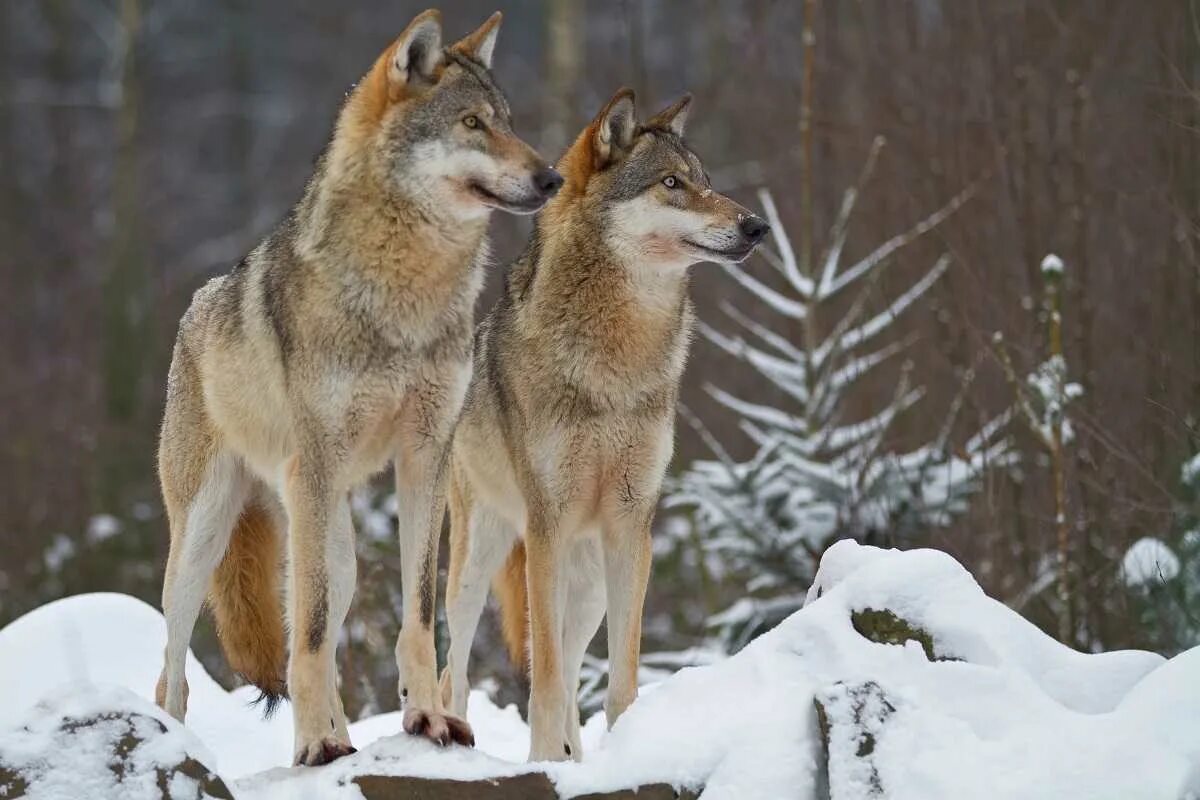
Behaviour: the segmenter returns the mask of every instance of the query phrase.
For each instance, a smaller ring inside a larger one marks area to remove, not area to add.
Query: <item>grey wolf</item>
[[[693,328],[693,307],[687,292],[689,266],[700,261],[735,262],[746,259],[769,229],[765,222],[712,188],[701,161],[682,139],[691,99],[687,96],[643,123],[637,121],[632,91],[622,89],[579,136],[558,164],[565,186],[539,215],[531,242],[509,272],[503,297],[477,331],[473,374],[451,452],[451,560],[446,602],[451,641],[442,683],[445,704],[459,716],[467,709],[467,659],[491,579],[497,578],[499,595],[513,604],[504,612],[515,656],[523,662],[526,636],[531,636],[530,760],[581,758],[579,713],[574,697],[585,650],[606,613],[611,671],[605,710],[610,726],[636,697],[642,611],[651,562],[651,522],[673,446],[675,406]]]
[[[317,765],[353,751],[337,686],[335,646],[356,585],[354,536],[347,491],[394,460],[399,502],[404,610],[396,651],[406,731],[443,742],[473,742],[467,722],[444,711],[438,688],[432,624],[449,443],[470,375],[474,307],[487,257],[486,231],[491,210],[533,213],[556,191],[562,180],[512,129],[509,106],[489,71],[501,16],[449,47],[443,47],[439,14],[431,10],[418,15],[350,92],[302,198],[284,221],[232,271],[199,289],[181,322],[170,370],[158,461],[171,538],[162,598],[168,637],[156,698],[163,708],[182,721],[188,696],[183,662],[195,621],[207,595],[229,663],[271,699],[289,695],[294,715],[296,764]]]

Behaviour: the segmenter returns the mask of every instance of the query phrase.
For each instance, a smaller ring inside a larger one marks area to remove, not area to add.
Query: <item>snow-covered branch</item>
[[[950,255],[943,254],[909,286],[882,302],[882,311],[871,308],[880,299],[878,266],[951,216],[975,192],[972,185],[903,233],[886,240],[867,257],[843,270],[840,265],[859,198],[874,170],[884,141],[876,138],[856,184],[845,192],[813,277],[803,269],[770,191],[758,194],[778,249],[766,257],[784,278],[782,289],[773,288],[736,265],[726,271],[761,303],[766,314],[747,314],[728,301],[721,307],[742,333],[728,333],[704,324],[700,330],[709,341],[756,371],[782,392],[788,404],[779,407],[709,383],[706,389],[722,406],[738,416],[739,427],[758,448],[752,459],[736,463],[698,420],[687,418],[718,458],[695,462],[669,484],[664,503],[668,508],[689,510],[696,536],[672,540],[681,546],[699,540],[704,559],[715,558],[725,574],[744,577],[745,589],[737,603],[708,619],[721,647],[733,651],[798,607],[821,550],[833,537],[885,535],[894,540],[929,526],[944,525],[966,509],[986,470],[1011,464],[1014,457],[1005,434],[1009,413],[990,420],[952,447],[963,398],[974,372],[967,370],[961,391],[929,441],[910,450],[897,450],[891,438],[898,419],[921,402],[925,393],[908,364],[901,369],[889,398],[851,419],[849,409],[864,410],[861,403],[847,402],[863,377],[883,368],[910,346],[916,334],[888,336],[899,319],[922,299],[952,265]],[[806,335],[796,340],[794,320],[804,320]],[[853,285],[857,292],[848,304],[838,294]],[[819,330],[818,322],[836,320],[828,330]]]

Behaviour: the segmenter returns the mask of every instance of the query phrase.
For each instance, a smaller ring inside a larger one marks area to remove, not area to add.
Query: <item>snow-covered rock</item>
[[[52,696],[64,686],[122,686],[152,704],[166,639],[165,620],[157,610],[137,599],[121,594],[98,593],[67,598],[42,606],[0,630],[0,724],[5,724],[44,698]],[[189,652],[185,669],[189,687],[188,728],[210,747],[216,759],[210,765],[226,778],[234,778],[291,762],[292,753],[291,715],[284,709],[267,722],[249,704],[257,693],[247,688],[227,693]]]
[[[321,769],[284,768],[290,757],[290,714],[265,723],[245,707],[246,693],[226,693],[189,659],[189,723],[239,800],[384,797],[404,784],[398,777],[487,781],[544,771],[561,798],[663,783],[702,792],[704,800],[789,797],[803,800],[832,789],[832,800],[855,796],[941,800],[969,798],[1182,800],[1200,784],[1200,649],[1168,661],[1146,652],[1083,654],[1056,643],[1008,608],[986,596],[967,572],[949,556],[932,550],[891,551],[842,542],[826,552],[804,608],[727,660],[681,671],[644,693],[608,733],[596,717],[585,728],[583,763],[523,765],[529,733],[513,709],[497,709],[482,692],[472,694],[469,713],[479,747],[442,749],[401,734],[397,713],[359,721],[350,730],[360,752]],[[0,631],[0,707],[32,713],[39,698],[63,692],[63,683],[98,687],[116,682],[149,699],[162,657],[163,625],[159,614],[138,601],[114,595],[91,595],[50,604]],[[818,724],[818,705],[827,716],[828,747]]]
[[[233,800],[229,788],[206,764],[212,757],[194,735],[154,706],[121,687],[84,687],[76,685],[30,709],[19,726],[0,734],[0,797],[30,800],[77,800],[81,798],[120,798],[124,800]]]

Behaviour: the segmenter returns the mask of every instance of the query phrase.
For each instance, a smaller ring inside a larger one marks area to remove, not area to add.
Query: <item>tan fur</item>
[[[444,711],[437,683],[433,628],[438,544],[442,522],[449,444],[469,378],[474,304],[482,284],[489,210],[535,211],[556,188],[554,172],[510,128],[506,101],[487,72],[499,17],[445,49],[436,11],[420,14],[375,63],[344,104],[332,138],[302,198],[287,219],[234,270],[199,289],[180,325],[170,372],[159,454],[160,477],[171,530],[171,545],[162,594],[169,632],[158,702],[180,721],[186,712],[187,688],[183,670],[188,638],[207,588],[230,663],[270,696],[289,692],[295,719],[296,764],[319,764],[353,751],[337,689],[335,643],[354,591],[356,559],[347,492],[392,461],[401,508],[399,528],[405,615],[396,648],[405,730],[443,743],[473,743],[469,725]],[[466,112],[488,123],[473,130],[462,121]]]
[[[691,237],[730,243],[728,261],[746,257],[758,239],[746,244],[741,232],[750,212],[710,189],[698,159],[679,140],[687,97],[639,129],[633,117],[632,91],[618,92],[557,164],[567,183],[539,217],[534,243],[510,270],[505,296],[478,330],[472,382],[452,447],[452,473],[459,502],[452,504],[451,586],[446,594],[452,644],[443,690],[460,712],[465,703],[466,656],[482,596],[478,576],[492,577],[501,603],[507,646],[523,657],[528,635],[531,673],[531,760],[581,757],[578,710],[572,696],[587,643],[607,613],[611,672],[606,710],[611,725],[636,697],[642,610],[651,562],[650,531],[661,482],[672,453],[676,397],[691,335],[693,312],[687,293],[686,266],[699,260]],[[678,175],[675,188],[657,183],[666,174]],[[508,541],[519,536],[519,546],[509,554]]]
[[[216,620],[218,636],[230,667],[251,683],[272,694],[286,695],[287,641],[281,600],[282,531],[276,531],[270,515],[260,505],[248,505],[243,510],[234,529],[227,551],[213,576],[209,597],[209,604]]]

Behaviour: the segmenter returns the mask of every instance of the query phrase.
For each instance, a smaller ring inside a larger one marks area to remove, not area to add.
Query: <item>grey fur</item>
[[[552,191],[535,178],[548,167],[512,130],[507,103],[472,48],[491,50],[498,16],[459,43],[433,54],[427,48],[441,39],[437,13],[427,12],[416,19],[351,93],[300,201],[285,220],[228,275],[215,278],[197,292],[180,325],[168,386],[158,463],[172,536],[163,596],[168,625],[167,657],[158,692],[161,704],[181,720],[187,704],[181,658],[210,575],[228,545],[230,558],[244,541],[227,529],[201,530],[209,539],[200,543],[190,528],[218,517],[235,525],[241,505],[253,501],[286,511],[290,634],[287,686],[295,712],[296,762],[311,765],[352,751],[335,684],[333,649],[353,593],[356,566],[347,492],[394,460],[400,516],[405,621],[395,649],[406,699],[404,730],[440,741],[471,742],[469,726],[444,714],[438,690],[432,628],[434,585],[448,449],[470,373],[474,306],[487,257],[486,228],[490,209],[536,210]],[[273,637],[245,635],[236,639],[260,664],[274,657],[245,644]],[[279,692],[277,674],[256,676],[265,692]],[[465,125],[464,115],[478,115],[479,126]],[[259,585],[253,591],[276,592],[280,587]]]
[[[758,240],[746,241],[741,225],[750,212],[712,190],[702,164],[680,137],[683,101],[645,127],[633,125],[631,92],[616,95],[559,162],[568,184],[540,216],[530,243],[509,272],[502,298],[477,331],[473,372],[452,450],[451,559],[447,615],[452,630],[449,660],[442,691],[457,712],[465,708],[466,655],[481,605],[480,588],[500,567],[495,551],[520,538],[527,558],[524,576],[505,570],[505,580],[527,581],[532,639],[531,760],[583,757],[570,682],[578,677],[578,663],[599,622],[597,595],[607,604],[611,672],[607,709],[610,725],[635,698],[641,611],[650,567],[649,527],[673,445],[674,412],[695,318],[687,290],[687,266],[710,255],[729,261],[744,259]]]

